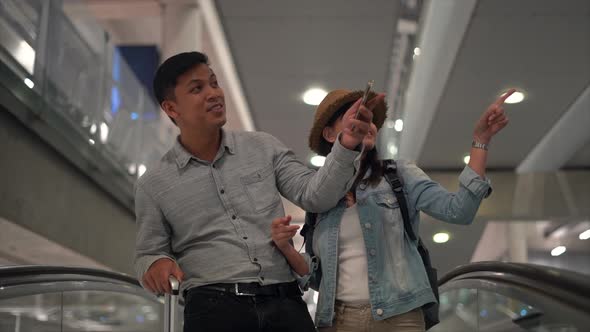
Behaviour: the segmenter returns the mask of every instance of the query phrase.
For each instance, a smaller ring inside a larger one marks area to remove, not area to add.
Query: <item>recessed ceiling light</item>
[[[324,165],[326,157],[317,155],[314,155],[310,160],[310,161],[312,165],[317,167],[321,167]]]
[[[325,90],[317,88],[313,88],[308,90],[303,94],[303,100],[306,104],[311,105],[319,105],[323,99],[324,99],[327,94]]]
[[[106,143],[109,133],[109,128],[107,124],[103,122],[100,125],[100,140],[102,143]]]
[[[395,121],[394,128],[396,131],[401,132],[403,129],[403,120],[399,119]]]
[[[30,89],[33,89],[34,85],[34,82],[28,78],[26,78],[25,77],[24,82]]]
[[[140,164],[138,167],[137,172],[138,170],[138,176],[140,177],[145,173],[147,169],[145,165],[144,164]]]
[[[421,53],[421,49],[418,47],[417,46],[414,50],[414,55],[419,56]]]
[[[585,231],[581,233],[580,232],[579,239],[582,240],[586,240],[590,238],[590,229],[589,229]]]
[[[137,171],[137,165],[134,163],[133,163],[128,166],[128,171],[130,175],[134,175]]]
[[[505,100],[505,103],[510,104],[514,104],[519,103],[523,101],[525,97],[524,93],[517,91]],[[503,93],[502,95],[504,95]]]
[[[398,152],[398,148],[393,144],[390,143],[388,146],[388,149],[390,153],[394,156],[396,156]]]
[[[465,155],[463,158],[464,165],[465,164],[467,165],[469,163],[470,159],[470,155]]]
[[[444,232],[440,232],[433,235],[433,241],[436,243],[446,243],[449,239],[450,237],[448,233]]]
[[[551,255],[554,256],[559,256],[567,251],[565,246],[557,246],[551,251]]]

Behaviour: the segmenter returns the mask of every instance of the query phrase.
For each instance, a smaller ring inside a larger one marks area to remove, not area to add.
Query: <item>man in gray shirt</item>
[[[224,94],[213,71],[209,66],[207,56],[196,51],[174,55],[159,67],[154,80],[154,93],[161,107],[181,131],[172,149],[157,164],[149,166],[147,172],[136,182],[135,205],[138,228],[135,267],[143,286],[155,293],[170,292],[169,275],[181,280],[181,290],[185,297],[185,331],[194,331],[198,328],[203,331],[314,331],[314,327],[290,267],[282,254],[273,244],[269,229],[272,220],[285,215],[280,194],[307,211],[322,212],[332,208],[352,185],[358,164],[362,142],[372,118],[371,108],[385,96],[379,95],[365,107],[360,105],[360,117],[354,118],[359,101],[344,115],[344,129],[322,168],[317,173],[296,160],[293,153],[274,137],[263,132],[231,132],[222,128],[226,121]]]

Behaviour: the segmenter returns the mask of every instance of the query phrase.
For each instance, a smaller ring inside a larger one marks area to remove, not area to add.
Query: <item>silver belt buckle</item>
[[[239,289],[238,285],[237,283],[233,285],[235,286],[234,291],[235,295],[240,296],[256,296],[255,294],[245,293],[240,292]]]

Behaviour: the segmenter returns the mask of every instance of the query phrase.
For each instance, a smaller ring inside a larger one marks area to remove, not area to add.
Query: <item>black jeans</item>
[[[232,293],[205,289],[193,288],[188,292],[185,300],[184,319],[184,332],[214,332],[229,331],[233,332],[260,331],[269,332],[273,331],[288,332],[312,332],[316,330],[307,309],[307,305],[300,296],[285,297],[273,296],[238,296]]]

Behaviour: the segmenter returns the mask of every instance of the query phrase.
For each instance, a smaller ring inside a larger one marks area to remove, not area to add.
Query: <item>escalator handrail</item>
[[[131,285],[141,287],[138,281],[134,278],[126,274],[115,272],[91,268],[58,266],[30,265],[24,265],[20,266],[4,266],[0,267],[0,284],[2,284],[2,280],[31,277],[35,277],[35,282],[39,282],[40,277],[42,280],[45,275],[48,280],[71,281],[73,276],[85,277],[104,278],[109,280]]]
[[[574,272],[547,266],[521,263],[512,263],[491,261],[489,262],[479,262],[459,266],[449,272],[439,279],[439,287],[452,280],[461,279],[467,275],[471,278],[475,278],[480,277],[484,278],[492,276],[496,278],[500,277],[499,274],[506,274],[523,278],[539,283],[550,285],[561,290],[577,294],[586,297],[590,297],[590,284],[588,281],[590,277]]]

